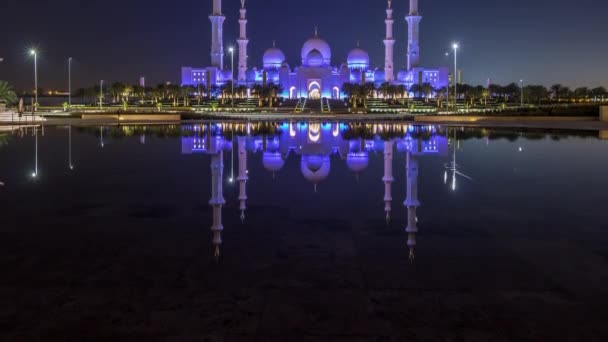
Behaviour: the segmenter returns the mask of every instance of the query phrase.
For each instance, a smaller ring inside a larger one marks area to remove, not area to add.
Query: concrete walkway
[[[8,126],[45,123],[45,125],[56,126],[70,125],[79,126],[118,125],[160,125],[207,122],[212,121],[253,121],[257,122],[262,121],[272,122],[283,121],[330,121],[353,122],[394,122],[403,123],[441,125],[475,127],[529,128],[559,129],[572,130],[587,130],[604,131],[603,137],[608,135],[608,123],[588,118],[580,118],[550,117],[534,119],[513,117],[508,120],[501,118],[494,120],[490,117],[486,119],[473,122],[465,118],[461,121],[451,119],[443,121],[436,118],[427,120],[422,116],[415,117],[409,114],[307,114],[238,114],[218,113],[199,120],[156,120],[120,121],[113,118],[84,120],[73,118],[52,118],[34,117],[34,122],[30,121],[31,117],[23,118],[19,121],[11,121],[10,117],[0,116],[0,126]],[[18,115],[12,118],[17,119]]]

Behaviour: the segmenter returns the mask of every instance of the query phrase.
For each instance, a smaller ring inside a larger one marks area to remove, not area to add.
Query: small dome
[[[323,61],[323,65],[330,65],[331,61],[331,49],[328,43],[324,40],[319,37],[315,33],[315,36],[307,40],[304,44],[301,51],[302,63],[303,65],[307,65],[308,56],[313,50],[317,50],[321,54]]]
[[[323,155],[303,155],[301,161],[301,171],[303,175],[306,179],[314,184],[317,184],[326,179],[329,175],[331,166],[329,156]]]
[[[278,152],[264,152],[263,155],[263,164],[264,168],[268,171],[275,172],[279,171],[284,167],[285,163],[280,153]]]
[[[349,153],[347,156],[347,165],[350,170],[357,173],[364,171],[368,167],[369,163],[369,157],[367,152],[361,152],[359,153]]]
[[[284,53],[279,48],[273,47],[265,51],[263,58],[263,64],[265,69],[272,68],[280,68],[285,60],[286,59]]]
[[[310,52],[307,57],[306,61],[306,65],[309,66],[314,67],[318,67],[323,66],[324,62],[323,56],[319,51],[315,49]]]
[[[369,54],[363,49],[357,47],[349,52],[347,59],[347,63],[349,68],[356,68],[365,69],[369,68],[370,62]]]

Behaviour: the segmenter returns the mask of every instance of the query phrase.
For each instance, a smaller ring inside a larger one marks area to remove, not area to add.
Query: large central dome
[[[323,59],[323,66],[329,66],[331,62],[331,49],[329,45],[326,41],[321,38],[315,33],[315,36],[307,40],[304,44],[301,51],[302,64],[308,67],[307,61],[310,53],[314,50],[319,52]]]

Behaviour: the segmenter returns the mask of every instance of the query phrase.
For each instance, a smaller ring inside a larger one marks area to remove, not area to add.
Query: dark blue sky
[[[74,87],[89,85],[100,80],[136,83],[139,76],[146,76],[149,86],[165,81],[179,82],[181,65],[203,66],[209,64],[211,0],[187,0],[163,1],[124,0],[119,2],[68,0],[43,1],[23,0],[4,0],[3,18],[0,22],[4,36],[0,45],[0,56],[6,60],[0,64],[0,77],[20,88],[28,87],[33,77],[32,63],[26,53],[28,47],[38,45],[40,50],[39,71],[40,86],[44,88],[67,88],[67,57],[73,57]],[[452,41],[460,41],[459,65],[464,71],[465,83],[484,84],[489,77],[496,83],[508,83],[523,78],[528,83],[604,86],[608,85],[608,45],[605,40],[608,33],[608,22],[604,17],[608,10],[608,2],[593,0],[516,0],[502,1],[480,0],[420,0],[420,11],[424,18],[421,25],[421,56],[423,66],[453,65],[453,60],[444,56]],[[362,48],[369,51],[373,66],[383,67],[383,43],[386,0],[248,0],[248,27],[250,64],[261,66],[262,53],[276,39],[292,67],[298,65],[301,45],[313,32],[315,26],[332,47],[334,65],[344,61],[349,50],[360,40]],[[394,0],[396,48],[395,65],[402,68],[406,62],[407,26],[404,19],[409,0]],[[224,27],[225,47],[237,38],[239,0],[224,0],[224,11],[227,18]],[[227,55],[226,65],[231,65]]]

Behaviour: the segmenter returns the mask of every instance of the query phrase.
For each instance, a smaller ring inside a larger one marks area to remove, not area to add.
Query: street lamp
[[[458,79],[457,60],[457,51],[459,47],[459,43],[454,43],[452,47],[453,47],[454,53],[454,87],[455,107],[455,111],[457,111],[457,89]]]
[[[448,82],[446,88],[446,112],[450,111],[449,110],[449,90],[450,86],[449,81],[449,70],[448,72]],[[449,52],[446,52],[445,55],[447,57],[449,57]]]
[[[230,47],[229,50],[231,57],[231,101],[232,110],[234,113],[234,48]]]
[[[68,62],[68,100],[68,104],[71,108],[72,101],[71,103],[71,93],[72,95],[71,86],[71,71],[72,57],[69,57]]]
[[[520,97],[521,107],[525,106],[524,105],[524,96],[523,81],[524,83],[523,79],[521,80],[520,81],[520,89],[521,93]]]
[[[103,110],[102,104],[103,100],[103,82],[105,81],[101,80],[100,83],[100,93],[99,104],[100,110]]]
[[[34,56],[34,79],[35,87],[34,94],[35,96],[34,111],[38,103],[38,82],[37,63],[37,52],[35,49],[31,49],[33,50],[30,50],[30,55]]]

